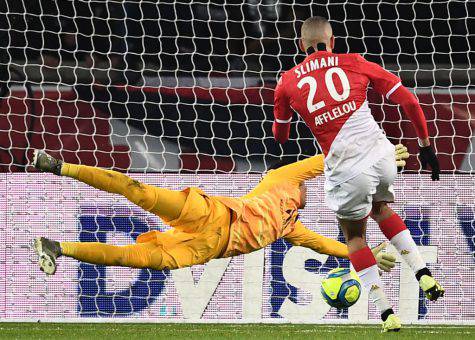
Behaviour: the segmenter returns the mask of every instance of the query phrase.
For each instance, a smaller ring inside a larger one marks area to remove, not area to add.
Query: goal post
[[[348,261],[315,253],[280,240],[258,252],[175,271],[156,271],[95,266],[61,258],[57,275],[47,278],[39,270],[29,244],[34,237],[44,236],[63,241],[96,241],[123,244],[133,243],[139,233],[154,229],[168,229],[158,218],[137,208],[121,197],[103,193],[72,180],[39,173],[29,166],[34,148],[44,149],[67,162],[103,167],[126,172],[139,181],[174,189],[197,185],[210,195],[242,196],[260,181],[261,174],[280,159],[298,160],[320,151],[304,122],[294,116],[289,142],[282,146],[275,142],[271,130],[273,119],[273,89],[280,74],[303,59],[296,43],[302,21],[313,14],[328,17],[334,29],[337,53],[355,52],[397,74],[417,97],[428,120],[429,130],[441,163],[441,181],[432,182],[417,160],[417,139],[410,122],[399,109],[370,90],[368,96],[373,114],[392,142],[407,144],[411,156],[395,184],[397,198],[393,208],[402,216],[433,273],[448,290],[444,299],[432,305],[425,302],[409,269],[399,262],[393,272],[382,276],[392,302],[406,323],[474,324],[475,275],[475,176],[474,126],[475,100],[473,60],[473,3],[464,1],[395,3],[380,1],[358,3],[346,0],[316,4],[309,1],[129,1],[33,1],[25,8],[22,2],[8,0],[0,4],[0,221],[0,238],[4,240],[0,255],[1,279],[0,320],[91,321],[223,322],[378,323],[377,313],[364,294],[356,305],[346,310],[330,310],[319,294],[321,280],[330,269],[350,266]],[[300,216],[310,229],[342,241],[336,220],[323,201],[323,178],[310,181],[308,205]],[[385,239],[375,223],[369,222],[368,242],[374,246]]]

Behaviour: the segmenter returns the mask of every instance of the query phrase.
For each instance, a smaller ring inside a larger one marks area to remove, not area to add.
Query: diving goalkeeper
[[[54,275],[57,267],[56,259],[61,256],[67,256],[88,263],[111,266],[121,266],[137,268],[148,268],[157,270],[182,268],[198,264],[203,264],[213,259],[222,258],[249,253],[267,246],[280,238],[284,238],[292,244],[309,248],[317,252],[343,258],[348,258],[348,250],[346,245],[318,234],[305,227],[298,219],[298,210],[306,205],[306,187],[304,182],[322,174],[324,165],[322,154],[269,171],[258,185],[246,195],[239,198],[209,196],[198,188],[192,187],[179,191],[170,190],[141,183],[121,173],[94,167],[66,163],[54,158],[43,151],[35,150],[33,165],[39,170],[73,178],[101,190],[125,196],[129,201],[158,216],[173,229],[163,232],[155,230],[138,235],[137,244],[120,246],[97,242],[58,242],[42,237],[34,240],[34,247],[39,259],[40,269],[49,275]],[[380,269],[390,271],[395,262],[395,256],[380,251],[386,246],[382,244],[372,249]],[[406,148],[401,145],[396,148],[396,160],[399,166],[404,166],[409,155]]]

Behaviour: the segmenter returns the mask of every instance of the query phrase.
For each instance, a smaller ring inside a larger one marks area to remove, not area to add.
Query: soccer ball
[[[337,268],[330,271],[322,282],[321,287],[321,293],[325,301],[331,306],[340,309],[352,306],[354,304],[358,301],[361,293],[361,283],[355,271],[347,268]]]

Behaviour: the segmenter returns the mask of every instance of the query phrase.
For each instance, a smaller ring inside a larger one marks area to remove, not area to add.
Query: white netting
[[[6,296],[0,303],[0,318],[30,318],[102,316],[178,318],[198,314],[203,303],[196,300],[197,309],[190,308],[177,291],[177,285],[188,287],[186,272],[177,278],[169,273],[100,269],[65,260],[54,280],[46,280],[37,269],[26,247],[33,236],[43,235],[68,240],[132,241],[127,232],[162,226],[158,220],[136,210],[120,198],[97,192],[73,182],[33,173],[27,166],[33,148],[45,149],[68,162],[112,168],[121,171],[162,173],[136,177],[150,183],[179,189],[190,184],[203,186],[211,194],[239,195],[252,187],[260,177],[250,173],[263,171],[282,156],[296,159],[317,152],[312,135],[300,120],[292,126],[291,140],[281,148],[271,135],[273,91],[278,74],[303,59],[296,43],[301,22],[313,14],[329,17],[336,37],[336,52],[356,52],[398,74],[406,86],[413,88],[423,106],[445,176],[441,182],[428,182],[426,173],[410,174],[398,179],[398,208],[421,246],[438,248],[427,248],[432,268],[448,287],[446,302],[429,307],[410,293],[412,279],[398,268],[386,281],[410,320],[423,319],[453,321],[474,321],[473,298],[475,235],[473,180],[474,167],[473,130],[474,95],[472,63],[473,51],[474,3],[463,1],[421,1],[414,3],[332,1],[315,5],[309,1],[61,1],[9,1],[0,2],[0,172],[0,199],[3,206],[0,233],[5,241],[0,261],[4,274],[0,284]],[[326,305],[313,306],[311,294],[298,282],[291,284],[293,274],[286,270],[306,257],[281,241],[265,250],[262,280],[256,288],[244,272],[259,273],[259,260],[236,258],[227,267],[221,283],[202,313],[203,319],[265,320],[282,318],[316,321]],[[371,108],[392,142],[405,142],[414,155],[417,151],[415,135],[409,122],[398,110],[370,91]],[[304,218],[311,228],[331,237],[339,237],[333,215],[323,206],[321,184],[318,180]],[[320,261],[307,259],[302,281],[317,269],[322,273],[338,264],[334,259]],[[337,315],[331,311],[324,319],[366,320],[363,306]],[[261,314],[244,294],[260,287],[262,304]],[[419,172],[419,164],[414,156],[408,161],[407,172]],[[372,244],[382,239],[373,224],[370,229]],[[196,283],[203,268],[192,269]],[[369,319],[375,318],[374,310],[370,309]],[[206,171],[221,175],[202,175]]]

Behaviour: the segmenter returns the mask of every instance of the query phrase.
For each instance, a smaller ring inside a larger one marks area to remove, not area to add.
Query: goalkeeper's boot
[[[34,156],[32,165],[37,169],[43,172],[49,172],[59,176],[61,175],[62,161],[54,158],[48,154],[43,150],[36,149],[34,152]]]
[[[59,242],[40,237],[34,240],[34,249],[38,257],[38,262],[40,269],[48,275],[54,275],[57,267],[56,260],[61,254],[61,248]]]
[[[398,332],[401,328],[401,322],[398,316],[394,314],[390,314],[384,322],[383,321],[382,328],[382,332]]]
[[[443,297],[445,292],[445,290],[432,276],[426,275],[422,275],[419,280],[419,284],[421,288],[424,292],[425,294],[427,299],[431,301],[435,301],[439,298]]]

